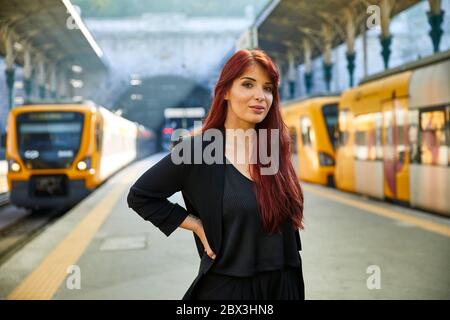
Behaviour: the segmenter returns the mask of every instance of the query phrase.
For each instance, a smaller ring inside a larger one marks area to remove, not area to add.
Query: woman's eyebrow
[[[257,81],[253,78],[249,77],[241,77],[240,80],[242,79],[246,79],[251,80],[256,82]],[[271,82],[267,82],[264,84],[268,84],[273,85],[273,83]]]

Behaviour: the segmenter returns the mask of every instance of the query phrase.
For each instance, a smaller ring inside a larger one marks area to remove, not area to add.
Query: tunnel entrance
[[[204,107],[207,113],[211,102],[211,93],[209,89],[192,80],[186,78],[175,76],[156,76],[158,77],[145,78],[140,81],[136,81],[135,85],[130,85],[128,89],[120,96],[113,108],[122,110],[122,115],[132,121],[138,122],[155,131],[160,138],[164,117],[164,109],[176,107]]]

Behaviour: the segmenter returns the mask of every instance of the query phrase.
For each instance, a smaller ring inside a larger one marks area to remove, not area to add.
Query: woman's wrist
[[[193,231],[197,236],[201,236],[200,235],[202,232],[203,226],[200,219],[195,219],[195,221]]]
[[[189,214],[188,219],[186,220],[190,220],[190,228],[194,233],[198,235],[202,228],[203,227],[200,219],[197,217],[193,215]]]

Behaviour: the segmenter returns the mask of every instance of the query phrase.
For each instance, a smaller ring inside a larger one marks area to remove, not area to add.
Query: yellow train
[[[450,216],[450,202],[448,195],[450,182],[450,50],[364,79],[357,87],[349,89],[333,99],[338,100],[337,134],[334,141],[325,127],[326,117],[315,110],[317,102],[327,98],[315,98],[288,104],[282,109],[284,120],[293,136],[293,157],[298,167],[300,179],[321,184],[330,184],[328,176],[333,172],[335,185],[339,189],[400,203]],[[335,161],[329,166],[324,166],[318,161],[320,152],[325,152],[332,156]],[[308,113],[317,115],[302,120]],[[302,141],[311,141],[308,146]],[[337,148],[331,148],[335,142]]]
[[[284,122],[288,127],[289,133],[291,137],[291,156],[294,168],[299,178],[310,182],[332,186],[334,185],[335,147],[335,138],[337,122],[339,96],[330,96],[328,97],[318,97],[286,102],[281,110]]]
[[[137,158],[147,156],[155,151],[156,140],[152,132],[135,123],[125,119],[100,106],[87,102],[79,104],[44,104],[20,106],[12,109],[8,116],[6,142],[6,157],[8,164],[7,182],[10,193],[10,202],[17,206],[29,208],[64,207],[73,205],[98,186],[114,173]]]

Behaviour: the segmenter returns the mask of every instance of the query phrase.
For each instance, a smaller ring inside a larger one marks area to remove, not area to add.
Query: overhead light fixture
[[[14,45],[14,49],[19,52],[23,50],[23,45],[21,43],[17,42],[15,42]]]
[[[131,85],[134,86],[138,86],[142,84],[142,81],[139,79],[132,79],[130,82]]]
[[[24,98],[20,96],[16,96],[14,99],[16,105],[23,105],[24,103]]]
[[[23,89],[24,85],[23,86],[23,81],[15,81],[14,84],[14,88],[19,89]]]
[[[142,94],[132,94],[130,98],[132,99],[130,100],[142,100],[143,96]]]
[[[77,65],[72,65],[72,67],[71,68],[74,73],[80,73],[84,70],[83,69],[81,66]]]
[[[83,82],[82,80],[72,79],[70,81],[71,85],[75,88],[82,88],[83,86]]]

